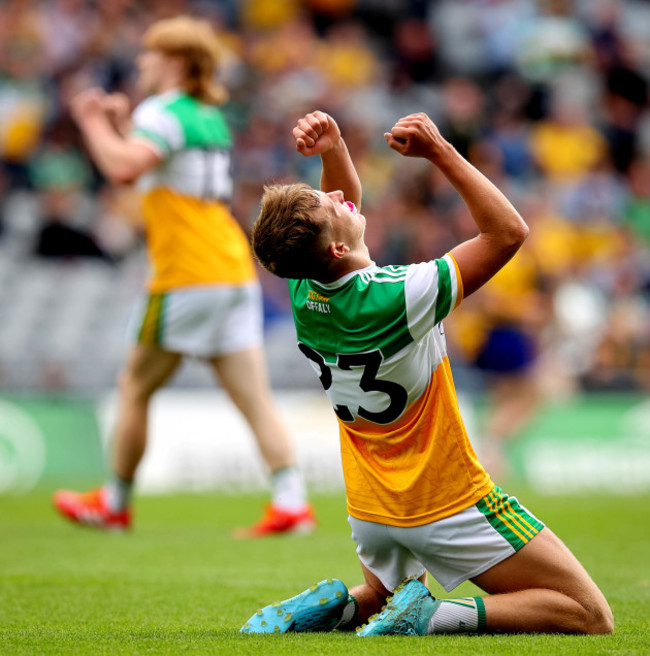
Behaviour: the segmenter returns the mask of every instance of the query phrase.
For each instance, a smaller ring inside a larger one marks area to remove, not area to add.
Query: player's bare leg
[[[440,633],[476,631],[489,632],[598,634],[611,633],[613,629],[612,613],[603,595],[584,569],[569,550],[547,527],[516,553],[471,581],[487,592],[488,596],[435,600],[423,583],[408,579],[400,586],[381,612],[359,631],[361,637],[396,634],[419,635]]]
[[[295,465],[289,434],[284,422],[276,408],[271,396],[263,351],[258,347],[222,356],[212,358],[211,363],[220,381],[234,403],[248,422],[253,432],[263,459],[271,471]]]
[[[550,529],[544,528],[536,537],[515,554],[474,579],[474,583],[490,595],[483,598],[486,616],[486,631],[601,634],[613,631],[613,617],[605,597],[573,554]]]
[[[233,401],[251,427],[261,454],[271,473],[273,493],[272,505],[262,521],[250,529],[237,531],[237,537],[256,537],[268,534],[312,530],[316,524],[311,507],[307,504],[303,481],[297,468],[290,437],[284,422],[272,399],[263,350],[257,347],[210,359],[217,376]]]
[[[113,444],[113,471],[123,481],[132,481],[146,448],[148,429],[148,414],[151,397],[170,377],[178,367],[182,356],[162,350],[156,346],[139,344],[133,347],[129,354],[126,366],[120,378],[120,390],[118,417],[115,436]]]

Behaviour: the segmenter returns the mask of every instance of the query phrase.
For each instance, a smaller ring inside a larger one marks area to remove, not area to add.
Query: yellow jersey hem
[[[442,509],[438,509],[413,517],[394,517],[367,512],[359,509],[352,508],[348,501],[347,508],[349,515],[359,520],[399,527],[412,527],[425,525],[451,516],[475,504],[491,492],[496,487],[493,481],[489,477],[486,482],[475,490],[466,498],[448,506]]]

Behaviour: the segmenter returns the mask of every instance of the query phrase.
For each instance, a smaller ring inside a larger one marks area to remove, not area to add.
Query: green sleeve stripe
[[[162,137],[154,132],[141,128],[135,128],[131,131],[129,136],[134,137],[143,138],[154,143],[159,148],[165,153],[169,153],[171,150],[171,145]]]
[[[437,324],[449,314],[452,296],[451,283],[451,276],[448,263],[444,258],[436,260],[438,267],[438,298],[436,304],[435,323]]]

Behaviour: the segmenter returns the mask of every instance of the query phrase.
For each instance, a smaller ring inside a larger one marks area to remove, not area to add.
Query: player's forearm
[[[334,147],[325,153],[321,154],[322,169],[321,180],[321,191],[328,192],[341,190],[346,200],[352,201],[360,210],[362,195],[362,188],[360,180],[344,141],[341,137]]]
[[[102,173],[113,183],[130,183],[138,176],[128,149],[128,144],[106,117],[98,116],[86,120],[80,124],[88,149],[93,160]]]
[[[528,226],[504,194],[486,177],[459,154],[450,143],[446,142],[437,148],[436,153],[429,158],[442,172],[462,197],[468,208],[481,234],[497,243],[502,242],[506,248],[509,245],[518,247],[525,239],[528,234]]]

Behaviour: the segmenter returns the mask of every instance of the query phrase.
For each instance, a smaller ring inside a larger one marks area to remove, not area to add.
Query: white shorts
[[[261,346],[263,337],[263,318],[261,288],[257,282],[246,285],[236,286],[217,285],[181,288],[162,293],[153,293],[142,298],[135,309],[131,331],[138,343],[155,345],[166,351],[203,358],[227,354]]]
[[[360,520],[349,516],[353,539],[357,542],[357,553],[362,563],[392,592],[405,577],[420,577],[426,570],[449,592],[463,582],[479,575],[518,551],[545,526],[514,498],[508,496],[497,487],[475,505],[447,518],[416,527],[399,527]]]

